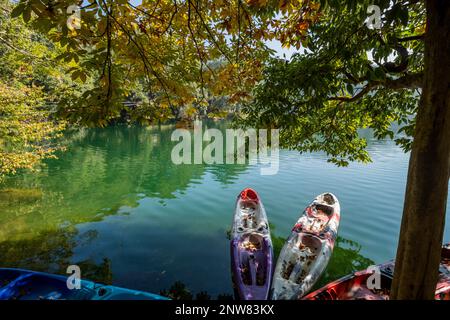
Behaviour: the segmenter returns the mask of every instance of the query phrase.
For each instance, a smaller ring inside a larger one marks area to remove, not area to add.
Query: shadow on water
[[[184,283],[180,281],[176,281],[173,285],[171,285],[169,289],[165,290],[161,290],[159,294],[170,298],[174,300],[210,300],[213,298],[209,295],[207,291],[200,291],[194,295],[191,291]],[[217,295],[217,300],[233,300],[233,296],[229,294],[225,293]]]
[[[357,242],[337,236],[332,256],[328,265],[322,276],[315,285],[312,290],[317,289],[333,281],[351,273],[368,268],[370,266],[375,264],[375,262],[368,258],[364,257],[361,253],[362,246]]]
[[[16,267],[35,271],[48,272],[57,274],[68,275],[66,272],[68,266],[73,264],[78,265],[83,272],[83,278],[106,284],[112,284],[112,273],[111,264],[108,258],[103,258],[101,262],[97,262],[90,259],[81,261],[72,261],[73,252],[73,248],[82,242],[87,243],[97,236],[94,230],[79,235],[77,230],[71,227],[67,228],[43,232],[30,239],[4,241],[0,243],[0,267]]]

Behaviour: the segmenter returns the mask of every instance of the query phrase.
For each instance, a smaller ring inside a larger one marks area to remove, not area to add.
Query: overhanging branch
[[[35,55],[29,52],[17,47],[13,44],[7,40],[1,37],[0,38],[0,42],[3,43],[11,49],[12,49],[26,56],[28,56],[37,59],[42,59],[42,58]]]
[[[396,90],[403,89],[414,89],[421,88],[423,83],[423,73],[413,73],[415,74],[410,74],[400,77],[396,79],[387,79],[383,82],[380,84],[387,88]]]
[[[418,34],[420,35],[416,35],[400,38],[395,39],[399,42],[404,42],[416,40],[423,40],[425,38],[425,34]]]
[[[406,48],[400,44],[397,44],[394,49],[399,54],[400,58],[400,62],[401,63],[397,64],[393,62],[387,62],[381,65],[387,71],[393,73],[400,73],[406,71],[408,66],[409,60],[409,56],[408,52]]]
[[[416,73],[414,74],[410,74],[394,79],[387,78],[387,79],[379,81],[371,81],[366,84],[356,95],[350,97],[348,96],[343,96],[331,97],[327,100],[335,101],[352,102],[356,101],[360,99],[368,93],[373,90],[377,88],[383,88],[395,90],[408,89],[416,89],[422,87],[423,73]]]
[[[361,91],[354,96],[352,97],[342,96],[328,98],[330,99],[328,100],[335,101],[352,102],[358,100],[368,93],[369,92],[375,87],[375,85],[367,84]]]

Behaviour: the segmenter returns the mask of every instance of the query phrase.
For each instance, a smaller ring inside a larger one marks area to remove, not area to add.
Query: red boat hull
[[[393,278],[394,264],[394,260],[389,262],[375,266],[375,268],[371,268],[346,276],[331,283],[305,296],[303,300],[388,300],[389,298],[391,283]],[[435,300],[450,300],[450,245],[445,245],[442,250],[441,261],[439,272],[439,278],[436,289]],[[378,286],[373,287],[374,271],[379,269],[380,275]]]

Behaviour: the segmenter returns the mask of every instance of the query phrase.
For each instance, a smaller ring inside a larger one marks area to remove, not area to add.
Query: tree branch
[[[395,52],[396,50],[400,56],[400,60],[401,59],[399,64],[397,64],[393,62],[387,62],[381,65],[387,71],[393,73],[400,73],[406,71],[409,61],[409,56],[408,52],[406,48],[400,44],[397,44],[394,48]]]
[[[377,88],[383,88],[395,90],[421,88],[423,80],[423,73],[416,73],[403,76],[396,79],[392,79],[388,78],[384,80],[380,81],[372,81],[368,83],[355,95],[351,97],[345,96],[330,97],[328,100],[333,101],[354,102],[360,99],[368,93],[373,90]]]
[[[358,92],[355,96],[351,97],[344,96],[332,97],[327,100],[335,101],[352,102],[360,99],[361,98],[373,89],[376,85],[368,83],[359,93]]]
[[[347,71],[343,71],[344,74],[350,82],[354,84],[358,84],[362,82],[366,81],[366,79],[361,79],[356,77]]]
[[[191,3],[192,2],[188,1],[188,21],[187,23],[188,29],[191,35],[198,55],[200,60],[200,68],[199,72],[201,81],[201,85],[202,97],[204,100],[205,96],[204,87],[203,66],[204,63],[203,58],[203,52],[201,52],[198,44],[191,26]]]
[[[173,1],[174,5],[174,9],[175,9],[172,14],[168,24],[166,28],[165,29],[162,34],[165,34],[170,28],[172,24],[173,20],[175,16],[178,12],[178,6],[176,0]]]
[[[191,0],[188,0],[188,3],[190,3],[194,9],[203,25],[205,28],[205,29],[209,35],[212,42],[221,53],[226,59],[230,64],[234,64],[233,63],[230,58],[224,51],[222,48],[217,42],[214,35],[212,33],[210,29],[204,20],[196,5],[193,4]]]
[[[424,39],[426,34],[425,33],[423,34],[416,35],[400,38],[396,38],[397,42],[404,42],[416,40],[422,40]]]
[[[389,89],[397,90],[404,89],[415,89],[422,88],[423,82],[423,73],[421,72],[419,73],[407,74],[407,75],[394,79],[387,79],[383,82],[380,84]]]
[[[154,76],[161,86],[169,104],[169,107],[175,116],[175,110],[173,105],[172,105],[170,97],[166,84],[161,75],[159,75],[153,67],[151,62],[146,55],[147,52],[141,44],[133,38],[133,37],[125,27],[116,19],[114,15],[110,14],[110,16],[120,29],[126,34],[128,38],[135,46],[138,50],[138,53],[142,60],[144,68],[147,74],[150,73]]]
[[[106,97],[106,106],[107,110],[108,110],[112,95],[112,55],[111,48],[112,44],[111,25],[110,17],[112,16],[112,8],[108,7],[108,5],[105,0],[101,0],[105,7],[105,11],[107,14],[106,18],[107,18],[106,26],[107,48],[106,55],[103,66],[102,73],[101,77],[105,77],[106,68],[108,73],[107,76],[108,85]]]
[[[0,42],[4,43],[7,46],[11,49],[12,49],[24,55],[37,59],[42,59],[42,58],[35,55],[31,53],[26,51],[19,48],[18,48],[11,43],[5,39],[1,37],[0,38]]]

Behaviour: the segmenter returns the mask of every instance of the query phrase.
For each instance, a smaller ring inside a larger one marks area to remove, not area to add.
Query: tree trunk
[[[426,0],[427,16],[427,27],[425,41],[424,80],[422,94],[416,119],[415,135],[410,158],[403,215],[395,266],[394,278],[391,290],[391,299],[434,299],[434,295],[437,281],[444,227],[450,167],[450,0]]]

